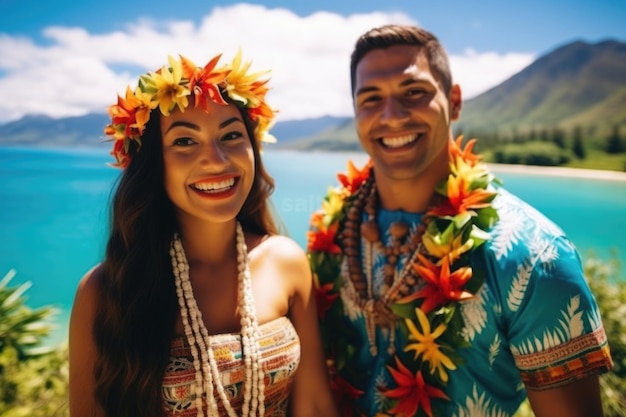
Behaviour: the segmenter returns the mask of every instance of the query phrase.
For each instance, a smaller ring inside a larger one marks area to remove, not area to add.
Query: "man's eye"
[[[407,92],[407,96],[413,96],[422,95],[426,93],[427,92],[423,89],[412,89]]]
[[[375,105],[381,101],[381,100],[380,96],[369,96],[364,98],[363,99],[360,103],[361,105],[366,107]]]

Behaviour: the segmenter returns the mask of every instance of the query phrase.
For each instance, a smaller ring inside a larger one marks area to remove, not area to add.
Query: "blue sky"
[[[239,46],[246,58],[253,60],[253,68],[272,70],[271,104],[279,110],[279,120],[336,115],[351,115],[348,75],[348,58],[352,45],[359,34],[373,26],[393,22],[419,24],[434,32],[446,47],[451,57],[453,75],[463,88],[465,98],[470,98],[500,83],[521,70],[539,56],[574,40],[595,42],[607,39],[626,40],[626,1],[529,0],[518,2],[488,0],[412,1],[300,1],[227,2],[199,1],[176,2],[157,0],[146,2],[127,0],[76,0],[0,0],[0,98],[0,123],[15,120],[27,114],[45,114],[56,117],[102,112],[128,84],[134,85],[140,73],[156,69],[165,63],[168,54],[185,54],[200,64],[221,51],[229,60]]]

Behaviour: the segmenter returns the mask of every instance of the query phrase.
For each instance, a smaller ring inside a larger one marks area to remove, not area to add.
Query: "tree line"
[[[576,126],[569,130],[558,127],[535,129],[520,130],[513,128],[507,133],[494,132],[468,133],[458,132],[468,138],[475,137],[479,138],[476,147],[477,151],[484,154],[488,162],[508,164],[519,164],[549,166],[564,166],[573,162],[596,158],[602,154],[615,157],[624,156],[622,164],[618,168],[626,173],[626,138],[622,132],[620,124],[615,124],[604,134],[599,133],[596,127],[584,128],[580,126]],[[598,169],[604,169],[604,166],[597,166]]]

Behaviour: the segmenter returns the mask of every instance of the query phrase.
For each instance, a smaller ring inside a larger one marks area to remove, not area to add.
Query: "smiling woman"
[[[272,138],[267,131],[275,114],[264,99],[268,89],[261,73],[251,73],[238,52],[231,64],[218,66],[219,54],[201,68],[185,57],[167,59],[169,64],[139,77],[138,87],[128,89],[109,110],[111,121],[104,131],[113,141],[114,166],[124,169],[114,191],[111,212],[112,220],[104,260],[87,272],[80,281],[73,304],[69,330],[70,376],[70,409],[72,416],[169,416],[272,416],[337,415],[325,370],[316,318],[311,274],[304,251],[293,240],[280,235],[268,203],[274,186],[260,156],[261,142]]]

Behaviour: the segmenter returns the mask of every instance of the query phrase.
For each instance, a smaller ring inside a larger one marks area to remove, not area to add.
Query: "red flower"
[[[397,370],[388,365],[387,367],[398,387],[391,389],[387,389],[382,392],[387,398],[396,399],[397,403],[389,412],[401,416],[414,416],[420,408],[430,417],[432,417],[431,398],[437,398],[449,400],[449,397],[439,388],[426,384],[421,371],[419,371],[414,375],[409,369],[405,367],[397,357],[395,358]]]
[[[461,301],[472,297],[473,294],[463,289],[472,276],[472,271],[471,267],[461,267],[450,273],[449,257],[444,257],[441,261],[441,266],[438,266],[430,261],[420,253],[417,253],[418,262],[413,263],[412,268],[426,281],[427,285],[419,291],[408,296],[398,301],[400,303],[407,303],[417,299],[425,299],[420,309],[426,314],[451,301]]]
[[[339,226],[338,222],[335,222],[329,226],[326,226],[323,221],[324,213],[322,212],[317,212],[312,215],[311,224],[315,230],[311,230],[307,234],[308,239],[307,252],[327,252],[331,254],[341,254],[341,248],[335,243],[335,239]]]
[[[224,105],[228,104],[223,98],[220,92],[219,83],[223,83],[231,70],[214,70],[222,54],[215,56],[215,57],[201,69],[196,66],[193,62],[181,55],[182,77],[189,79],[189,88],[193,93],[195,97],[195,107],[200,107],[207,112],[209,100]]]
[[[112,151],[109,153],[116,159],[116,163],[111,165],[115,167],[126,168],[130,162],[130,158],[125,148],[125,140],[116,140],[113,147]]]
[[[354,417],[354,400],[361,396],[364,392],[356,388],[336,373],[331,379],[330,384],[336,402],[339,406],[340,415],[343,417]]]
[[[371,159],[360,171],[349,159],[348,164],[347,174],[341,173],[337,174],[338,179],[347,191],[351,194],[358,190],[362,183],[367,180],[372,164]]]
[[[319,320],[323,319],[327,311],[331,308],[334,301],[338,298],[339,294],[333,292],[333,283],[327,283],[315,289],[315,297],[317,308],[317,312]]]
[[[470,189],[470,182],[464,177],[457,177],[450,175],[447,184],[447,199],[441,204],[436,206],[427,213],[431,216],[454,216],[471,210],[483,208],[490,206],[490,202],[496,193],[481,188],[475,189]]]
[[[464,136],[460,135],[455,141],[450,143],[449,147],[449,151],[450,159],[453,163],[459,158],[465,161],[468,165],[473,166],[479,163],[481,159],[480,155],[474,154],[472,152],[474,146],[477,141],[478,140],[474,138],[469,140],[464,148],[462,147],[462,143]]]

